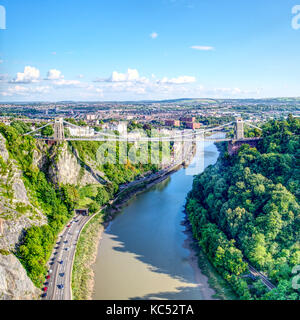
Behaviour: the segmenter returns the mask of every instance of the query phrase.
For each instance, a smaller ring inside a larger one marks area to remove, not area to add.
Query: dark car
[[[64,285],[63,284],[56,286],[60,289],[63,289],[64,287]]]
[[[48,275],[47,274],[46,279],[50,279],[50,275]]]

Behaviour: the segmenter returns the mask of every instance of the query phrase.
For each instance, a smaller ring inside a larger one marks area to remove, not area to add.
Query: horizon
[[[11,104],[20,103],[24,104],[45,103],[100,103],[121,103],[119,104],[126,103],[155,103],[172,102],[188,100],[213,100],[217,101],[224,100],[222,101],[231,100],[237,101],[250,100],[270,100],[289,99],[296,100],[300,99],[300,97],[278,96],[280,97],[274,97],[252,98],[210,98],[178,98],[172,99],[154,100],[148,99],[150,100],[63,100],[51,101],[43,100],[37,101],[39,100],[17,101],[1,101],[0,99],[0,104],[6,104],[4,103]]]

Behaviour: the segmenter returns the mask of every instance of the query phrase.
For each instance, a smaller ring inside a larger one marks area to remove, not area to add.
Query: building
[[[194,123],[196,120],[196,118],[194,117],[183,117],[179,119],[183,122],[190,122]]]
[[[169,126],[180,127],[180,121],[178,120],[166,120],[165,123],[166,126]]]
[[[87,121],[91,121],[96,120],[96,115],[94,114],[87,114],[85,117]]]
[[[127,122],[123,121],[120,122],[111,124],[106,128],[109,130],[113,131],[117,131],[121,134],[119,135],[126,135],[127,133]]]
[[[202,128],[201,127],[201,123],[190,122],[186,122],[185,124],[186,128],[194,130]]]
[[[94,136],[95,132],[94,129],[87,126],[88,127],[83,127],[77,128],[79,127],[73,127],[69,126],[68,129],[70,133],[71,136],[80,137],[90,137]]]

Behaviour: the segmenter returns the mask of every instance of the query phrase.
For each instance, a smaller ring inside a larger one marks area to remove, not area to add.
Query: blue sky
[[[292,28],[292,18],[296,19],[292,9],[300,0],[107,0],[0,0],[0,4],[6,8],[6,30],[0,30],[0,100],[11,101],[108,100],[135,100],[189,97],[236,98],[259,97],[300,96],[300,29]]]

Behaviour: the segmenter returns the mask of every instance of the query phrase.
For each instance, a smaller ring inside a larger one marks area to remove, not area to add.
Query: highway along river
[[[186,197],[192,187],[193,177],[189,172],[196,165],[192,162],[188,169],[183,168],[172,175],[166,180],[130,200],[127,205],[113,221],[103,234],[100,242],[97,259],[94,266],[95,280],[93,299],[97,300],[108,299],[178,299],[183,300],[188,299],[195,300],[210,299],[214,291],[209,288],[206,277],[202,275],[197,265],[197,259],[188,244],[189,240],[185,231],[186,227],[182,223],[184,219],[183,211]],[[210,142],[204,142],[204,151],[199,150],[194,160],[199,162],[204,156],[204,167],[215,163],[219,154],[215,145]],[[199,173],[203,170],[203,166],[195,170]]]

